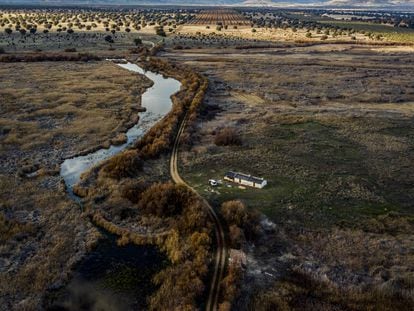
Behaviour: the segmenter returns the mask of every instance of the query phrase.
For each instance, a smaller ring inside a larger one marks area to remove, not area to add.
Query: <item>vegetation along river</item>
[[[113,235],[104,233],[103,238],[94,251],[88,254],[76,267],[72,278],[67,286],[59,290],[50,292],[46,300],[46,309],[53,310],[78,310],[82,309],[95,310],[112,310],[121,311],[135,309],[145,309],[145,299],[152,293],[151,279],[155,273],[167,264],[165,256],[158,251],[155,246],[141,246],[129,245],[122,247],[117,246],[116,239]],[[73,193],[73,188],[79,181],[82,174],[94,166],[122,151],[140,138],[172,109],[171,95],[180,90],[181,83],[174,79],[165,77],[160,74],[144,70],[137,65],[129,63],[116,64],[125,69],[144,75],[153,81],[153,85],[142,94],[141,105],[146,111],[140,113],[139,121],[127,131],[127,143],[118,146],[112,145],[106,149],[100,149],[85,155],[79,156],[65,160],[61,166],[60,173],[65,182],[68,193],[73,199],[80,203],[80,198]]]

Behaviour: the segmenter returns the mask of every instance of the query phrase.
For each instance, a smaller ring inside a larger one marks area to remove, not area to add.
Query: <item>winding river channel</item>
[[[116,243],[116,237],[110,234],[104,234],[97,247],[82,260],[76,266],[72,277],[67,286],[51,294],[48,300],[49,305],[59,310],[79,310],[86,306],[91,310],[105,310],[117,311],[145,309],[145,300],[154,290],[151,280],[154,274],[165,266],[166,262],[165,256],[159,252],[155,246],[144,246],[128,245],[124,247],[118,247]],[[141,105],[147,111],[139,113],[139,121],[127,131],[127,143],[117,146],[112,145],[106,149],[100,149],[83,156],[79,156],[65,160],[61,166],[60,173],[65,182],[68,193],[72,199],[80,203],[80,198],[73,193],[73,186],[78,183],[82,174],[94,166],[122,151],[143,136],[146,132],[166,115],[172,108],[171,96],[180,89],[181,83],[174,79],[165,77],[159,74],[144,70],[136,64],[130,63],[116,64],[126,70],[142,74],[153,81],[153,85],[145,91],[141,98]]]
[[[111,157],[125,149],[130,145],[141,137],[170,111],[172,106],[171,96],[179,90],[181,86],[180,82],[172,78],[167,78],[160,74],[149,71],[145,71],[137,65],[129,62],[124,64],[116,64],[127,70],[141,74],[153,81],[153,85],[142,94],[141,106],[147,110],[139,114],[139,121],[127,131],[127,143],[116,146],[112,145],[108,148],[103,148],[89,154],[76,157],[65,160],[61,166],[60,173],[64,180],[68,191],[72,198],[76,198],[73,193],[73,186],[78,183],[82,174],[83,173],[102,161]]]

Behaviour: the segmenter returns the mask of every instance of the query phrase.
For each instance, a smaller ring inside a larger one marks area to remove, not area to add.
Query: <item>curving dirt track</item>
[[[208,300],[206,304],[206,311],[217,310],[221,280],[222,282],[225,267],[227,250],[225,240],[225,236],[223,228],[216,212],[212,206],[196,191],[183,180],[179,174],[178,169],[178,155],[181,136],[185,128],[187,122],[188,116],[185,115],[176,137],[170,161],[170,173],[172,178],[175,183],[184,185],[190,189],[201,199],[208,210],[210,216],[215,225],[215,234],[217,242],[217,246],[215,258],[214,272],[209,292]]]

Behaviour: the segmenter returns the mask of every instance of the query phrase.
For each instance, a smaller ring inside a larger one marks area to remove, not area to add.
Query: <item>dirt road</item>
[[[210,216],[215,225],[215,234],[217,242],[217,246],[215,258],[214,272],[209,292],[208,300],[206,304],[206,310],[209,311],[218,309],[218,301],[221,281],[223,277],[225,266],[227,250],[225,242],[225,237],[223,228],[215,210],[204,198],[197,193],[197,191],[187,184],[180,176],[178,170],[178,155],[181,136],[185,129],[188,118],[186,114],[181,124],[174,144],[170,162],[170,173],[172,178],[175,183],[185,185],[190,189],[201,199],[208,210]]]

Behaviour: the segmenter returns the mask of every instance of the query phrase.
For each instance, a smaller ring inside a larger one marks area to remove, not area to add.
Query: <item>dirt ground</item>
[[[1,144],[0,153],[1,164],[0,179],[0,302],[0,310],[33,310],[41,303],[42,295],[48,290],[61,287],[68,278],[72,268],[96,242],[100,234],[82,214],[81,208],[67,196],[59,172],[59,165],[65,158],[108,143],[127,127],[134,120],[140,105],[140,94],[151,84],[145,77],[130,73],[109,62],[44,62],[40,63],[0,63],[0,96],[1,100],[0,137]]]
[[[192,49],[183,51],[169,50],[163,56],[197,68],[210,79],[210,86],[205,105],[192,134],[194,145],[182,153],[181,170],[185,179],[207,198],[218,205],[223,201],[240,199],[250,207],[264,214],[272,225],[270,233],[247,248],[248,262],[241,295],[235,305],[238,310],[249,307],[258,310],[287,307],[299,310],[310,307],[364,310],[373,306],[389,311],[399,301],[401,310],[409,310],[413,304],[412,294],[414,253],[412,235],[414,227],[413,200],[414,171],[411,164],[414,158],[414,93],[412,52],[389,50],[384,53],[381,49],[351,45],[325,45],[321,46],[255,50]],[[222,186],[212,188],[207,184],[210,178],[221,180],[229,169],[266,178],[269,184],[263,190],[239,187],[225,182]],[[214,142],[216,134],[224,127],[234,128],[242,139],[242,146],[217,146]]]
[[[298,29],[296,32],[289,28],[287,29],[257,28],[254,33],[252,30],[253,28],[249,26],[237,26],[236,29],[229,25],[227,30],[223,28],[219,31],[212,25],[208,28],[204,25],[185,25],[178,27],[176,33],[179,35],[195,35],[198,33],[202,35],[221,34],[224,36],[231,38],[235,38],[246,39],[252,41],[266,41],[275,42],[282,41],[286,42],[299,40],[312,42],[316,41],[320,41],[324,33],[317,33],[317,31],[310,31],[311,35],[311,38],[306,37],[307,31],[304,29]],[[331,36],[328,36],[327,41],[350,41],[352,36],[355,36],[356,40],[363,42],[368,42],[372,40],[361,33],[356,33],[351,36],[346,34],[335,37]]]

